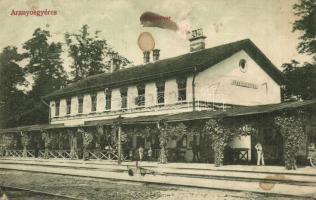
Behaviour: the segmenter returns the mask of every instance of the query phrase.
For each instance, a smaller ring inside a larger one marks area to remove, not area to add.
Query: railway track
[[[86,166],[82,165],[78,166],[74,165],[58,165],[58,166],[47,163],[40,162],[38,163],[20,163],[20,165],[29,166],[34,166],[51,167],[63,169],[75,169],[92,170],[108,172],[128,173],[127,167],[123,169],[122,166],[112,166],[116,168],[115,169],[111,168],[103,168],[97,165],[94,167],[91,165]],[[213,179],[224,180],[244,181],[251,182],[259,182],[263,180],[259,178],[239,177],[232,177],[216,175],[198,174],[193,174],[181,173],[181,169],[177,172],[167,172],[161,173],[157,172],[156,174],[160,175],[171,176],[177,176],[189,178]],[[277,179],[272,176],[271,180],[267,178],[263,181],[266,183],[270,183],[274,184],[281,183],[285,183],[291,185],[311,186],[315,186],[316,188],[316,174],[315,177],[315,182],[305,181],[297,181],[289,179]],[[7,161],[6,162],[2,162],[0,163],[6,164],[10,164],[14,165],[17,163],[13,162]],[[285,174],[288,175],[292,175],[290,174]],[[268,173],[266,174],[270,174],[272,173]]]
[[[10,161],[0,161],[0,169],[6,169],[10,170],[10,166],[12,166],[11,170],[32,172],[33,173],[56,174],[81,177],[87,177],[100,179],[107,179],[113,181],[142,182],[146,184],[154,184],[171,185],[195,188],[208,188],[213,189],[226,190],[226,187],[218,188],[214,187],[214,188],[204,184],[197,185],[178,182],[180,184],[160,181],[159,177],[162,179],[166,178],[170,180],[182,178],[187,180],[194,179],[204,180],[210,182],[222,181],[233,182],[237,185],[241,183],[245,184],[247,182],[256,185],[261,183],[273,185],[289,185],[295,187],[303,187],[316,188],[316,183],[315,176],[311,177],[309,181],[291,180],[291,178],[282,179],[267,179],[248,177],[235,177],[200,174],[193,174],[181,173],[181,169],[174,172],[165,172],[162,174],[157,173],[158,177],[155,177],[151,175],[146,175],[145,179],[139,176],[133,177],[127,177],[127,167],[125,166],[96,165],[90,164],[59,163],[56,165],[50,162],[23,163],[19,163]],[[285,197],[290,196],[295,196],[295,195],[284,192],[279,194],[275,193],[271,193],[271,195],[277,195]],[[236,191],[247,191],[238,187],[234,189],[227,188],[227,190]],[[256,189],[249,192],[257,193]],[[155,178],[159,180],[151,180]],[[67,173],[62,172],[67,170]],[[265,192],[270,192],[268,191],[262,191]]]
[[[19,199],[27,199],[31,198],[35,200],[36,199],[56,200],[83,200],[83,199],[70,196],[67,195],[55,194],[47,192],[35,190],[24,188],[14,186],[4,185],[0,185],[0,187],[3,195],[4,193],[10,200]]]

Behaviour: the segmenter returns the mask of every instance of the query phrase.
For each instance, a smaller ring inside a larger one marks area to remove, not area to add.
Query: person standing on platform
[[[264,160],[263,148],[260,142],[258,142],[255,146],[255,148],[257,152],[257,166],[258,164],[259,166],[261,161],[261,165],[265,165]]]
[[[148,154],[148,160],[151,161],[152,161],[152,156],[153,152],[151,147],[149,147]]]
[[[143,160],[144,150],[142,146],[140,146],[138,150],[139,154],[139,160],[142,161]]]
[[[200,162],[198,145],[193,141],[191,141],[191,144],[190,142],[192,149],[193,157],[192,162]]]

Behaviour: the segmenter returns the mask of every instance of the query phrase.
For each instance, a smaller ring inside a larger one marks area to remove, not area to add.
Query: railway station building
[[[144,52],[144,64],[121,69],[119,60],[113,57],[112,61],[111,72],[92,76],[80,81],[70,84],[42,98],[49,104],[49,124],[34,125],[4,129],[0,130],[2,156],[21,157],[41,157],[48,158],[81,159],[85,154],[91,159],[101,159],[114,160],[118,158],[118,147],[122,153],[123,160],[138,160],[138,148],[143,146],[146,160],[148,149],[152,149],[152,161],[157,161],[161,150],[159,127],[163,124],[178,127],[175,131],[183,132],[167,140],[166,147],[168,162],[214,162],[214,155],[212,145],[209,138],[203,129],[205,122],[210,119],[228,118],[237,123],[248,123],[256,124],[254,134],[250,135],[235,136],[229,143],[225,151],[225,163],[251,162],[255,163],[255,153],[254,146],[259,140],[262,144],[264,149],[267,164],[283,164],[283,139],[277,128],[271,124],[271,120],[275,115],[286,112],[290,113],[300,111],[307,113],[307,119],[304,123],[304,129],[305,141],[298,153],[303,159],[308,157],[309,151],[316,146],[316,123],[315,110],[316,100],[286,102],[282,102],[282,88],[284,81],[282,74],[253,42],[247,39],[205,49],[205,36],[197,34],[190,39],[190,51],[183,55],[161,60],[159,50],[155,49],[150,52]],[[199,158],[193,158],[193,148],[198,148]]]

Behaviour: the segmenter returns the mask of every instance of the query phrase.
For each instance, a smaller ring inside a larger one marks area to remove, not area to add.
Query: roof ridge
[[[168,60],[177,58],[187,56],[185,55],[190,55],[201,52],[202,51],[206,51],[208,50],[217,48],[238,43],[248,42],[251,41],[249,38],[245,38],[247,39],[239,40],[234,42],[228,43],[223,44],[212,47],[206,48],[202,50],[198,51],[190,52],[183,54],[172,57],[167,58],[159,60],[154,62],[150,62],[145,64],[141,64],[125,68],[121,69],[111,73],[112,72],[108,73],[106,72],[89,76],[85,78],[78,81],[74,82],[75,83],[86,80],[90,78],[91,78],[104,75],[110,75],[114,73],[118,73],[121,71],[125,71],[133,68],[140,67],[144,67],[157,62],[167,61]]]
[[[202,71],[207,68],[215,65],[225,59],[226,59],[242,49],[246,51],[262,68],[270,68],[265,70],[270,76],[278,82],[281,80],[280,76],[277,74],[276,69],[269,69],[272,68],[276,68],[271,62],[249,38],[236,41],[235,42],[227,43],[201,50],[180,55],[145,64],[142,64],[126,68],[110,73],[103,73],[94,75],[70,84],[63,88],[55,91],[43,97],[46,99],[68,95],[72,94],[72,95],[98,89],[102,87],[114,88],[129,84],[136,84],[141,81],[153,81],[164,78],[165,79],[176,76],[180,74],[184,75],[185,74],[192,73],[196,67],[198,71]]]

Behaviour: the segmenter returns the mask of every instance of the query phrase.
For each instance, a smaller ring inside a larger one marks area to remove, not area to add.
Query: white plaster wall
[[[165,83],[165,104],[173,104],[177,102],[178,89],[176,81],[176,79],[168,79]]]
[[[91,112],[91,99],[90,94],[85,94],[83,97],[83,114],[86,114]]]
[[[78,114],[78,100],[77,96],[75,96],[71,98],[71,115],[75,115]]]
[[[104,91],[98,91],[97,94],[97,107],[96,112],[103,112],[105,109],[105,96]]]
[[[155,106],[157,103],[157,88],[155,83],[153,82],[146,84],[145,93],[145,106],[147,107],[151,106]]]
[[[246,148],[250,149],[248,151],[248,160],[251,160],[251,136],[235,136],[229,145],[232,148]]]
[[[112,110],[120,110],[121,108],[121,100],[120,89],[113,89],[112,92],[112,97],[111,102],[112,106]]]
[[[55,105],[56,107],[55,101],[50,101],[50,105],[49,103],[50,107],[50,113],[51,111],[50,115],[51,113],[51,118],[55,117]]]
[[[192,85],[193,76],[189,76],[187,79],[187,84],[186,88],[187,94],[187,101],[191,102],[193,99],[192,100],[193,96],[192,98],[193,94]]]
[[[135,86],[131,86],[127,88],[129,89],[128,90],[127,92],[128,96],[127,105],[127,109],[134,108],[138,106],[136,105],[135,104],[135,98],[137,97],[138,93],[137,87]]]
[[[269,75],[264,72],[262,68],[253,61],[245,51],[240,51],[229,58],[219,63],[218,64],[199,73],[196,77],[195,85],[196,89],[196,100],[212,101],[219,102],[224,102],[229,104],[244,105],[256,105],[265,104],[280,103],[281,101],[280,87]],[[237,86],[231,84],[232,80],[242,81],[252,83],[257,85],[259,89],[255,89]],[[244,73],[239,70],[239,63],[240,59],[246,59],[247,71]]]
[[[231,142],[230,145],[230,147],[235,148],[251,148],[251,136],[235,136]]]
[[[78,125],[82,124],[86,121],[104,120],[109,119],[117,118],[119,114],[113,115],[107,116],[109,115],[104,115],[104,113],[95,113],[93,113],[98,115],[96,117],[95,115],[81,116],[80,118],[64,119],[56,118],[52,120],[51,124],[56,124],[63,123],[66,125],[73,125],[78,124]],[[142,116],[150,116],[157,115],[170,114],[174,114],[183,112],[187,112],[192,111],[192,108],[181,108],[181,109],[161,110],[155,110],[144,112],[137,112],[139,113],[131,112],[133,113],[126,112],[120,113],[123,118],[130,118]]]
[[[275,103],[279,103],[281,99],[280,94],[280,86],[275,82],[248,56],[246,52],[240,51],[229,58],[208,69],[196,74],[195,85],[196,100],[199,100],[212,102],[214,97],[214,101],[227,104],[246,105],[255,105]],[[177,87],[176,78],[166,80],[165,85],[165,105],[177,103]],[[191,111],[189,107],[184,109],[162,110],[158,109],[139,113],[122,113],[122,116],[127,117],[147,116],[161,114],[175,113]],[[118,117],[116,116],[93,116],[88,115],[80,119],[66,119],[62,120],[54,119],[51,123],[60,123],[81,124],[85,121],[108,119]],[[155,82],[146,83],[145,90],[146,99],[145,106],[147,107],[156,105],[157,97]],[[111,111],[116,111],[121,109],[121,97],[119,87],[112,90]],[[136,86],[130,86],[128,89],[128,109],[135,107],[135,101],[134,100],[137,95],[137,90]],[[97,94],[97,112],[103,112],[105,102],[104,91],[99,91]],[[247,88],[236,86],[231,84],[232,80],[242,81],[252,83],[257,85],[258,89]],[[91,113],[91,101],[90,94],[85,94],[84,99],[83,114]],[[192,75],[187,78],[187,101],[192,101],[192,81],[193,77]],[[247,62],[247,73],[240,72],[239,65],[240,59],[245,59]],[[62,99],[60,103],[60,116],[64,116],[66,112],[66,100]],[[72,108],[72,113],[77,113],[78,108]],[[78,104],[77,97],[76,102],[72,102],[73,107]],[[54,116],[55,109],[52,109],[52,116]],[[215,95],[213,97],[213,91]]]
[[[59,116],[65,116],[66,114],[66,99],[61,99],[60,104],[60,111]]]

